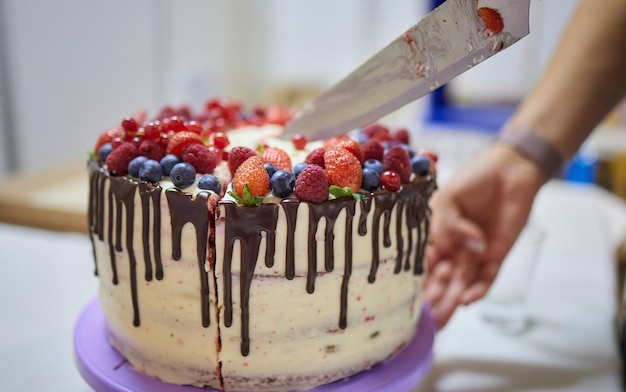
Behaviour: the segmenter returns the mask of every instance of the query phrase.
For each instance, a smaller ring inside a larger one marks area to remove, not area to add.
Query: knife
[[[282,138],[290,138],[297,134],[305,135],[309,140],[327,139],[366,125],[438,88],[460,74],[518,41],[529,33],[529,16],[530,0],[447,0],[337,84],[325,91],[298,111],[286,126]]]

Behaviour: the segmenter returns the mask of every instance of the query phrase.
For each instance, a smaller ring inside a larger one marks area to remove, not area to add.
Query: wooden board
[[[85,159],[41,172],[24,174],[14,177],[0,183],[0,222],[8,223],[53,230],[87,233],[87,219],[86,215],[88,200],[88,182],[87,163]]]

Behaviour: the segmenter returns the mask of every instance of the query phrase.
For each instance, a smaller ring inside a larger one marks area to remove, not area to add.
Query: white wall
[[[35,170],[67,161],[83,159],[101,131],[119,122],[123,117],[141,109],[155,110],[166,103],[200,105],[208,98],[217,96],[241,99],[245,104],[264,103],[276,98],[276,91],[295,85],[310,85],[319,89],[335,82],[417,21],[426,11],[426,0],[138,0],[129,2],[121,0],[0,0],[4,12],[3,29],[6,35],[11,90],[10,100],[16,142],[17,164],[19,170]],[[576,0],[533,1],[533,32],[523,42],[475,68],[454,83],[453,91],[461,98],[519,97],[538,75]],[[6,167],[0,162],[0,178],[6,175]],[[0,152],[7,142],[0,135]]]

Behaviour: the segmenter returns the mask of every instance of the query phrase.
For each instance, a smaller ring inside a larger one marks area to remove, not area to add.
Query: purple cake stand
[[[134,371],[121,355],[109,345],[106,335],[105,321],[98,300],[94,299],[82,312],[76,324],[73,338],[76,364],[80,373],[87,383],[97,392],[132,392],[141,391],[164,392],[219,392],[213,389],[169,384]],[[310,390],[314,392],[406,392],[414,388],[426,374],[432,361],[432,352],[436,328],[428,308],[424,305],[418,325],[418,333],[411,343],[394,358],[369,370],[348,378]]]

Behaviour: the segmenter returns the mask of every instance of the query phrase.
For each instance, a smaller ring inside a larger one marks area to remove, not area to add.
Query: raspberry
[[[240,165],[249,158],[256,155],[255,151],[248,147],[236,146],[230,150],[227,161],[228,167],[230,171],[233,176]]]
[[[166,153],[180,156],[184,147],[190,144],[203,144],[202,138],[197,134],[193,132],[186,131],[182,131],[172,135],[168,142],[167,147]]]
[[[340,148],[327,150],[324,155],[325,167],[329,183],[332,185],[336,185],[342,188],[349,187],[352,191],[354,193],[358,192],[361,186],[362,178],[362,170],[361,165],[357,158],[347,150]]]
[[[359,162],[362,162],[362,154],[361,147],[358,142],[346,136],[340,136],[338,137],[329,139],[324,142],[324,146],[327,150],[330,149],[342,148],[350,152],[357,158]]]
[[[268,163],[272,164],[279,170],[285,170],[291,172],[292,170],[292,165],[291,160],[288,154],[284,150],[277,148],[270,147],[265,149],[264,149],[260,157],[263,163]]]
[[[200,174],[213,173],[218,161],[216,152],[203,145],[197,144],[189,144],[182,150],[182,158],[183,162],[186,162],[193,166],[196,172]]]
[[[121,129],[116,127],[117,128],[112,128],[104,132],[100,135],[94,148],[94,152],[97,153],[103,145],[107,143],[111,143],[115,138],[120,138],[125,134]]]
[[[503,30],[504,26],[503,19],[498,10],[492,8],[486,7],[482,7],[477,10],[479,16],[483,21],[488,31],[493,34],[496,34]]]
[[[399,145],[390,147],[383,159],[383,164],[385,171],[392,171],[397,173],[400,177],[402,183],[406,183],[410,181],[410,177],[412,173],[412,168],[409,155],[406,149]]]
[[[251,197],[258,196],[265,196],[270,190],[270,179],[268,174],[264,167],[261,159],[256,156],[252,156],[242,163],[236,171],[234,176],[233,185],[233,189],[236,194],[243,198],[245,185],[248,185]]]
[[[314,164],[319,166],[323,168],[325,167],[324,160],[325,147],[320,147],[310,152],[305,159],[304,162],[308,164]]]
[[[329,184],[328,177],[324,169],[319,166],[311,164],[304,168],[296,180],[295,184],[294,191],[299,200],[319,203],[328,200],[329,190]]]
[[[363,128],[363,133],[365,133],[369,138],[373,138],[382,141],[391,140],[389,129],[381,124],[377,123],[373,123]]]
[[[410,139],[410,135],[408,130],[404,128],[401,128],[396,131],[393,136],[393,140],[397,141],[403,144],[409,145]]]
[[[384,154],[384,146],[381,142],[376,139],[370,139],[361,145],[361,149],[364,161],[372,159],[382,162]]]
[[[110,174],[116,176],[122,176],[128,174],[128,166],[131,161],[139,155],[136,146],[131,142],[123,142],[107,156],[105,163]]]
[[[165,150],[158,141],[151,140],[143,140],[140,144],[138,150],[138,154],[154,160],[159,161],[165,156]]]

